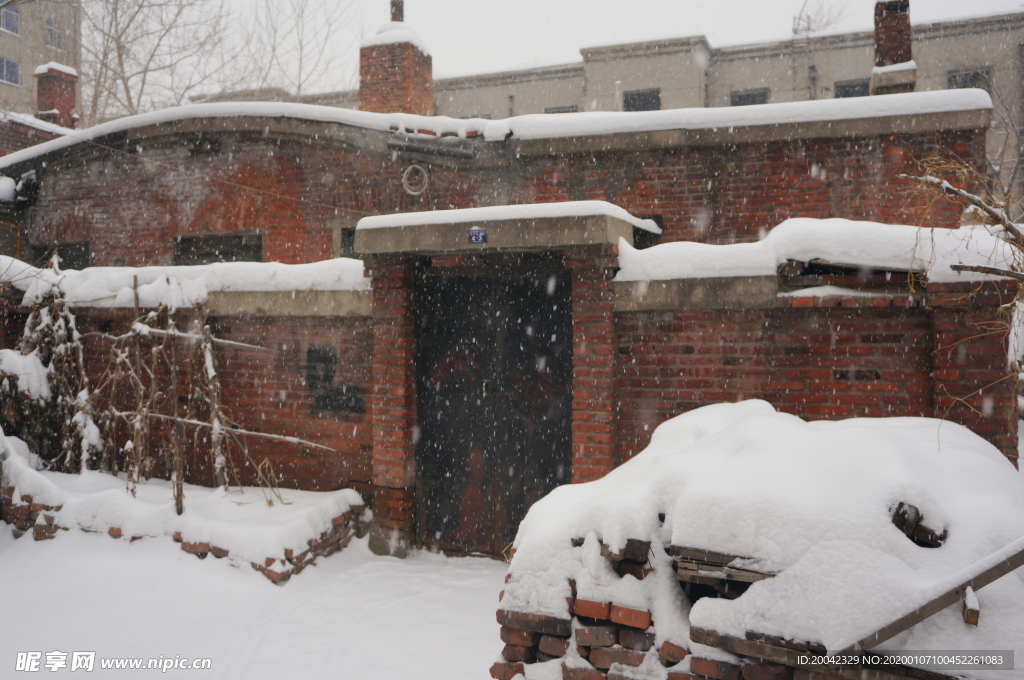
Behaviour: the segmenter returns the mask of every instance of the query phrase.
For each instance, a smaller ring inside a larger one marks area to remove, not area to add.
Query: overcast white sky
[[[649,39],[705,34],[712,47],[791,38],[792,20],[805,0],[405,0],[405,21],[415,28],[432,52],[435,78],[580,61],[580,47],[632,42]],[[345,66],[319,89],[342,89],[356,86],[358,62],[358,34],[371,35],[379,25],[389,20],[390,0],[350,0],[357,5],[351,34],[338,37],[337,45],[347,53]],[[918,23],[1024,10],[1024,0],[911,0],[911,20]],[[837,30],[871,30],[875,0],[808,0],[843,6],[845,15]],[[248,0],[231,0],[236,11],[244,8]]]

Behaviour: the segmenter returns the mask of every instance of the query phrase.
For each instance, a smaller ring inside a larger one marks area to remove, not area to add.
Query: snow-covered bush
[[[0,411],[5,429],[27,441],[51,469],[75,471],[89,465],[103,447],[100,431],[94,420],[88,380],[85,373],[83,350],[74,315],[61,289],[54,285],[33,306],[26,322],[22,338],[15,350],[0,350],[0,372],[4,377],[0,387]],[[52,265],[52,274],[57,277],[61,274],[56,257]]]

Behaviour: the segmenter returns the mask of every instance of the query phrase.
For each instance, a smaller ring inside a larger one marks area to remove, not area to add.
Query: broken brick
[[[525,673],[523,664],[507,662],[506,663],[496,662],[490,669],[490,676],[496,680],[512,680],[516,675]]]
[[[615,626],[609,625],[595,625],[578,627],[575,632],[577,645],[592,647],[608,647],[617,644],[618,640],[618,630]]]
[[[598,647],[592,649],[589,658],[590,663],[599,669],[606,669],[610,668],[612,664],[617,663],[634,667],[642,665],[646,654],[638,651],[626,649],[620,646],[613,647]]]
[[[108,530],[108,535],[114,538],[121,538],[122,534],[121,528],[115,527],[109,527]]]
[[[563,665],[562,670],[562,676],[563,680],[606,680],[606,674],[592,668],[569,668]]]
[[[531,647],[527,647],[523,646],[506,644],[502,651],[502,657],[511,662],[516,662],[533,663],[535,660],[535,650]]]
[[[633,609],[616,605],[611,605],[608,618],[614,623],[624,626],[645,630],[651,626],[651,615],[649,611]]]
[[[198,555],[204,556],[210,552],[210,544],[207,542],[197,542],[195,543],[182,541],[181,548],[183,551]]]
[[[51,539],[55,537],[58,528],[52,525],[40,524],[33,525],[33,536],[34,540],[38,541]]]
[[[537,644],[540,638],[540,633],[502,626],[500,630],[500,636],[503,643],[531,647]]]
[[[602,603],[581,599],[577,599],[574,604],[573,612],[575,615],[594,619],[604,620],[608,619],[611,606],[611,603]]]
[[[691,657],[690,664],[691,672],[718,680],[740,680],[741,667],[737,665],[729,663],[696,657]]]
[[[742,667],[741,674],[743,680],[793,680],[793,673],[792,669],[785,666],[770,664],[749,664]]]
[[[556,657],[561,658],[567,653],[569,646],[569,640],[567,639],[545,635],[540,638],[539,645],[539,649],[546,654]]]
[[[687,650],[666,640],[659,649],[659,654],[664,663],[669,665],[677,663],[685,659],[688,654]]]
[[[497,622],[501,625],[509,627],[562,637],[568,637],[571,633],[571,620],[545,615],[516,612],[499,609],[496,614]]]
[[[252,568],[258,571],[268,578],[272,582],[279,585],[282,584],[288,580],[293,573],[290,571],[279,572],[265,567],[253,562],[251,564]]]
[[[645,652],[652,648],[655,642],[655,638],[654,634],[644,631],[628,628],[622,628],[619,632],[619,644],[628,649]]]

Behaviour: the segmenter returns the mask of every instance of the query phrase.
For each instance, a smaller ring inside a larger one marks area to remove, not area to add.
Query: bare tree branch
[[[1015,279],[1020,281],[1024,281],[1024,274],[1020,273],[992,267],[976,265],[951,265],[950,267],[952,270],[960,272],[967,271],[990,274]]]

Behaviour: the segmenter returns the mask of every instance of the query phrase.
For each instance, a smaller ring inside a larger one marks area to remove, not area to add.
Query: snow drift
[[[654,432],[649,448],[599,481],[558,488],[531,508],[519,530],[502,609],[568,618],[569,579],[575,580],[578,598],[651,610],[658,640],[689,646],[689,624],[744,638],[746,630],[823,644],[831,651],[840,650],[932,599],[956,574],[1024,537],[1024,480],[996,448],[962,426],[936,419],[902,418],[809,422],[778,412],[763,400],[706,406],[667,421]],[[983,611],[979,627],[964,625],[958,607],[950,607],[883,645],[889,649],[1013,649],[1024,654],[1024,570],[1015,571],[977,593]],[[756,583],[736,600],[702,598],[690,608],[664,549],[670,544],[746,557],[742,566],[778,575]],[[617,575],[600,555],[600,542],[617,551],[631,538],[650,542],[654,574],[643,580]],[[941,548],[925,548],[912,541],[893,525],[892,513],[899,502],[916,505],[930,525],[948,534]]]

